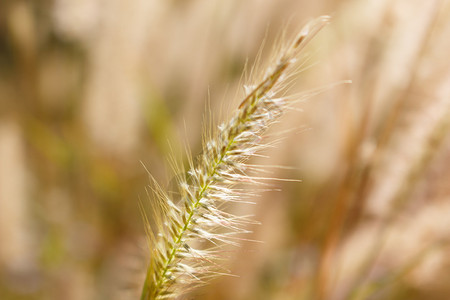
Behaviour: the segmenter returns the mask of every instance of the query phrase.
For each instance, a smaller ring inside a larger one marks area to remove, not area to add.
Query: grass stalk
[[[287,97],[278,95],[286,88],[288,73],[295,63],[299,53],[313,36],[328,22],[329,18],[324,16],[309,23],[283,52],[273,67],[268,70],[262,80],[249,91],[230,121],[221,125],[204,144],[203,152],[196,164],[191,160],[188,175],[178,178],[178,184],[181,200],[179,206],[163,191],[159,187],[154,188],[156,205],[153,214],[158,215],[155,221],[157,228],[148,230],[150,249],[150,259],[144,284],[142,289],[141,300],[154,299],[171,299],[186,293],[195,287],[207,283],[210,278],[228,272],[220,265],[220,248],[226,244],[238,245],[239,239],[236,235],[248,232],[243,228],[253,221],[244,217],[231,215],[223,210],[223,204],[241,199],[244,195],[233,187],[244,181],[255,183],[259,180],[246,174],[246,161],[267,146],[263,142],[262,138],[267,128],[275,122],[288,107],[292,100]]]

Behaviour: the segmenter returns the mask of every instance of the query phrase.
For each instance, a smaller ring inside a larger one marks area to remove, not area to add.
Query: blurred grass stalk
[[[32,248],[32,231],[30,231],[30,204],[28,203],[29,195],[29,181],[27,177],[27,168],[25,164],[25,152],[22,133],[18,124],[11,120],[2,120],[0,123],[0,230],[0,264],[9,275],[11,284],[18,288],[21,284],[13,279],[28,275],[35,267],[35,262],[36,256]]]

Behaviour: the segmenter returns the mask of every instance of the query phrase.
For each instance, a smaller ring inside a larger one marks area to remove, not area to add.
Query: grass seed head
[[[246,218],[223,212],[223,203],[240,201],[243,192],[236,189],[236,185],[242,182],[258,183],[260,179],[247,175],[246,161],[266,147],[262,138],[267,129],[277,120],[288,107],[290,101],[285,97],[275,97],[278,93],[284,89],[291,70],[297,59],[299,53],[321,28],[328,22],[329,18],[324,16],[310,22],[291,43],[284,49],[274,65],[267,70],[262,80],[256,83],[245,86],[246,95],[234,115],[228,122],[221,124],[215,134],[210,134],[211,138],[205,142],[203,152],[199,158],[198,163],[186,173],[190,175],[189,180],[180,177],[178,183],[181,202],[179,206],[175,205],[164,192],[159,189],[154,193],[161,209],[159,213],[164,221],[163,226],[158,225],[159,235],[150,235],[149,241],[151,249],[158,249],[151,254],[146,280],[143,287],[141,299],[165,299],[174,298],[186,293],[194,287],[202,285],[218,275],[230,273],[221,266],[220,248],[226,245],[239,246],[241,239],[238,235],[249,232],[242,227],[253,222]]]

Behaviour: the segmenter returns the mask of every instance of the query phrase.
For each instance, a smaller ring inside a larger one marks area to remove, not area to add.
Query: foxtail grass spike
[[[190,161],[190,169],[184,177],[178,178],[178,187],[181,198],[178,204],[155,183],[151,215],[145,220],[152,219],[155,227],[147,229],[150,248],[150,258],[141,296],[141,300],[154,299],[172,299],[182,295],[220,275],[230,273],[223,266],[223,256],[220,250],[223,245],[239,245],[241,234],[246,233],[245,226],[254,223],[251,219],[230,214],[222,210],[226,202],[238,202],[243,197],[242,191],[236,189],[236,184],[243,182],[258,182],[260,178],[254,178],[246,174],[248,159],[266,147],[262,138],[268,127],[275,122],[288,107],[291,101],[287,96],[278,94],[286,88],[289,71],[293,71],[293,66],[300,52],[311,39],[330,20],[326,15],[309,23],[281,54],[272,67],[268,69],[262,80],[246,90],[246,96],[231,119],[217,128],[204,143],[203,152],[196,163]]]

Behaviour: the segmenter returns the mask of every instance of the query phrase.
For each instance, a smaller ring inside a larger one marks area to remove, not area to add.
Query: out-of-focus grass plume
[[[189,1],[163,0],[66,0],[40,1],[5,0],[0,2],[0,299],[138,299],[146,266],[145,231],[138,204],[149,200],[144,189],[149,180],[141,161],[158,181],[169,184],[173,175],[166,163],[173,155],[186,164],[185,147],[195,155],[200,152],[204,114],[219,121],[240,103],[235,91],[244,93],[240,80],[247,58],[251,66],[264,39],[266,44],[260,61],[270,61],[270,49],[277,46],[280,32],[292,37],[309,19],[326,14],[332,15],[332,23],[305,49],[303,71],[291,78],[293,91],[322,91],[296,108],[300,111],[287,114],[273,131],[286,132],[273,149],[268,149],[264,164],[291,167],[270,169],[269,177],[302,179],[302,183],[286,182],[270,183],[270,191],[255,199],[258,204],[230,207],[238,214],[251,214],[262,224],[253,226],[250,238],[264,243],[244,242],[239,249],[226,254],[228,270],[240,277],[220,277],[193,293],[195,299],[445,299],[450,295],[450,261],[448,240],[450,224],[450,143],[449,139],[450,71],[450,1],[386,0],[308,1],[300,0],[193,0]],[[352,85],[334,84],[350,78]]]

